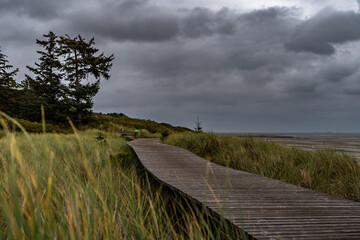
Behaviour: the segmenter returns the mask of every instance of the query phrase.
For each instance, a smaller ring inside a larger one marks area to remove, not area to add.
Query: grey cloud
[[[360,87],[356,87],[358,88],[347,88],[344,92],[347,94],[356,95],[354,96],[359,96],[360,94]]]
[[[236,14],[233,14],[229,9],[225,8],[215,12],[205,8],[195,8],[185,13],[179,11],[171,12],[167,12],[155,6],[151,6],[145,1],[127,1],[120,4],[116,4],[112,3],[104,6],[102,11],[98,11],[98,8],[95,12],[83,11],[73,12],[69,17],[69,21],[68,26],[74,30],[91,32],[117,40],[146,41],[152,42],[170,40],[177,37],[196,38],[217,34],[224,35],[230,35],[235,32],[237,23]]]
[[[344,93],[347,94],[355,96],[359,96],[360,94],[360,86],[358,85],[356,86],[348,87],[344,89]]]
[[[167,40],[171,39],[177,35],[178,31],[178,27],[176,19],[169,16],[163,15],[165,16],[146,16],[139,19],[128,20],[124,23],[121,22],[121,20],[110,27],[105,27],[99,26],[100,30],[99,32],[120,40],[148,41],[160,41]]]
[[[177,16],[174,16],[163,11],[159,8],[154,6],[150,6],[144,1],[127,1],[120,4],[112,3],[98,7],[101,8],[101,12],[99,9],[84,11],[81,10],[75,11],[68,16],[67,27],[79,32],[91,32],[100,36],[109,38],[118,41],[130,40],[131,41],[151,41],[149,42],[169,40],[175,37],[179,30]]]
[[[357,72],[348,77],[343,81],[341,89],[342,89],[345,94],[347,94],[358,97],[360,93],[360,81],[359,83],[360,75],[360,71],[357,71]]]
[[[320,70],[320,75],[324,77],[327,80],[333,82],[340,82],[342,81],[346,78],[351,76],[359,71],[359,65],[344,63],[342,64],[330,64]]]
[[[337,12],[330,9],[325,9],[313,17],[301,24],[296,28],[294,33],[286,43],[285,47],[289,50],[297,52],[312,52],[318,54],[330,55],[335,53],[335,48],[333,44],[339,44],[351,41],[360,40],[360,14],[353,12]]]
[[[224,8],[217,12],[214,12],[208,9],[204,8],[199,8],[199,7],[191,10],[182,20],[181,26],[182,34],[187,37],[195,38],[207,36],[211,36],[216,33],[225,34],[233,34],[235,30],[236,23],[232,17],[229,9]]]
[[[15,12],[20,15],[24,14],[37,19],[50,19],[58,16],[66,9],[71,6],[72,1],[66,0],[60,0],[62,1],[54,0],[0,0],[0,12],[7,12],[11,11]]]
[[[122,10],[124,11],[128,11],[130,9],[135,9],[139,7],[142,7],[143,5],[148,3],[148,0],[126,0],[122,2],[120,1],[119,5],[120,5]],[[112,4],[114,3],[109,3]]]
[[[191,38],[187,39],[188,34],[176,41],[168,44],[162,44],[158,48],[154,45],[145,50],[143,49],[139,52],[148,52],[145,59],[141,54],[132,56],[134,63],[137,64],[139,69],[144,69],[158,79],[175,77],[181,75],[184,80],[184,72],[188,72],[193,75],[199,73],[200,79],[211,79],[208,77],[200,77],[201,73],[218,72],[227,72],[258,71],[248,81],[255,82],[259,82],[259,76],[268,76],[262,77],[260,82],[271,80],[273,75],[284,71],[297,60],[293,58],[293,54],[283,51],[283,42],[287,37],[295,21],[290,17],[285,14],[286,9],[270,9],[271,14],[266,11],[256,11],[245,15],[237,15],[232,18],[237,29],[231,35],[221,34],[211,37],[214,32],[206,28],[191,33]],[[259,18],[265,19],[261,23],[256,24],[252,21]],[[195,10],[209,14],[210,10],[199,9]],[[242,77],[250,73],[241,73]],[[219,14],[212,11],[212,16]],[[261,15],[272,16],[267,18]],[[208,36],[206,39],[199,36]],[[261,74],[263,70],[267,74]],[[214,19],[210,17],[207,19]]]
[[[22,24],[18,24],[18,22],[14,21],[15,20],[8,15],[10,14],[4,14],[0,19],[1,38],[2,43],[3,42],[9,42],[13,44],[15,43],[18,44],[25,44],[30,42],[34,40],[36,36],[32,28],[33,24],[37,24],[37,23],[33,21],[26,18],[20,17],[16,19],[26,21]],[[1,41],[0,44],[1,46]]]
[[[353,112],[359,108],[355,101],[359,86],[359,46],[354,42],[342,44],[358,37],[349,33],[350,25],[357,17],[357,13],[347,12],[337,12],[321,13],[307,20],[300,19],[296,9],[288,8],[270,8],[244,13],[225,8],[218,11],[202,8],[187,10],[159,6],[149,1],[117,1],[113,0],[99,1],[77,1],[64,11],[55,9],[55,1],[43,6],[55,15],[44,15],[48,21],[40,20],[41,12],[35,13],[23,1],[15,0],[21,5],[11,6],[8,0],[7,11],[0,10],[0,45],[4,45],[4,51],[10,58],[12,64],[26,71],[25,65],[31,65],[37,57],[35,39],[52,30],[61,35],[67,33],[73,35],[78,33],[87,38],[94,36],[98,48],[108,54],[114,52],[116,56],[111,73],[112,78],[103,84],[95,100],[95,111],[108,112],[121,112],[137,117],[145,117],[191,127],[198,114],[206,129],[243,131],[266,130],[273,131],[306,129],[317,130],[315,126],[323,127],[323,122],[329,121],[323,116],[339,116],[338,112],[348,109],[348,115],[354,117]],[[319,49],[324,46],[337,51],[332,55],[313,54],[312,48]],[[288,51],[284,48],[285,43],[292,43],[299,49]],[[335,126],[340,118],[335,117],[331,126]],[[324,37],[317,33],[320,29],[324,30]],[[25,75],[21,71],[18,81]],[[304,121],[310,121],[311,125],[305,124]],[[327,21],[331,24],[331,28],[326,25]],[[317,42],[320,48],[313,47]],[[356,33],[356,25],[352,31]]]
[[[297,76],[296,79],[292,79],[289,83],[287,87],[282,90],[287,93],[300,95],[303,97],[305,96],[309,97],[309,95],[316,96],[318,96],[319,92],[317,91],[317,87],[318,87],[320,83],[318,81],[314,81],[310,79],[309,80],[309,76]]]
[[[256,10],[246,14],[242,15],[240,19],[242,20],[246,20],[252,22],[253,24],[257,24],[265,22],[284,17],[289,17],[289,15],[295,15],[297,14],[297,10],[296,8],[278,7],[272,7],[266,9]]]

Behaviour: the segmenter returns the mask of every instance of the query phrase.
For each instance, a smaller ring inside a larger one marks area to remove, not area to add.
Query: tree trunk
[[[79,91],[80,85],[78,73],[78,66],[77,51],[75,50],[75,68],[76,74],[75,72],[76,89],[76,95],[77,111],[78,123],[80,124],[81,122],[82,114],[79,108],[80,106],[80,96]]]

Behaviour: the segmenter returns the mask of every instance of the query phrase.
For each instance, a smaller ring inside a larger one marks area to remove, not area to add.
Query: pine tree
[[[19,84],[20,90],[18,90],[19,93],[16,99],[17,100],[18,110],[19,108],[18,113],[16,117],[28,120],[37,122],[41,121],[41,107],[40,107],[42,103],[32,90],[31,91],[29,78],[27,78],[20,83],[22,84]]]
[[[107,58],[104,54],[96,55],[98,49],[93,46],[95,43],[93,38],[87,41],[79,35],[74,38],[70,38],[67,34],[66,37],[60,37],[61,54],[64,58],[64,64],[63,66],[66,73],[65,80],[69,81],[68,92],[68,99],[78,123],[81,124],[83,118],[90,114],[93,104],[93,97],[98,93],[100,85],[100,78],[109,79],[110,77],[109,72],[112,66],[112,62],[114,58],[113,54]],[[86,83],[82,83],[86,80],[89,80],[89,77],[92,77],[94,81],[89,81]]]
[[[26,66],[35,75],[34,79],[27,75],[24,83],[37,99],[36,104],[38,105],[36,111],[40,111],[40,105],[44,106],[46,118],[51,121],[55,121],[56,122],[64,120],[67,113],[66,110],[65,87],[62,82],[63,75],[62,70],[62,65],[59,59],[59,54],[58,37],[51,31],[47,34],[43,35],[46,40],[36,40],[37,44],[45,50],[36,52],[41,56],[39,57],[40,63],[35,63],[35,67]]]
[[[12,65],[10,65],[6,55],[3,54],[0,48],[0,110],[10,115],[12,115],[16,114],[16,98],[15,100],[16,94],[17,84],[14,78],[18,72],[18,68],[14,69]]]

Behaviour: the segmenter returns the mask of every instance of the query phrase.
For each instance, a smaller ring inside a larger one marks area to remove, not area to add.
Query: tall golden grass
[[[140,239],[214,239],[235,238],[239,237],[238,233],[223,221],[218,221],[215,225],[213,219],[206,214],[206,210],[195,207],[177,195],[153,183],[141,169],[140,165],[135,156],[124,140],[120,139],[119,134],[90,130],[72,134],[53,134],[45,133],[41,134],[13,133],[7,126],[5,121],[1,119],[4,129],[0,136],[0,239]]]

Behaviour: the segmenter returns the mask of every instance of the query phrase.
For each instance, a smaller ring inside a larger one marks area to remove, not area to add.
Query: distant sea
[[[332,149],[336,150],[340,152],[345,152],[356,157],[356,158],[360,160],[360,133],[256,133],[252,134],[248,133],[215,133],[218,135],[243,136],[250,135],[271,141],[273,141],[286,146],[291,147],[308,150],[325,149]]]

